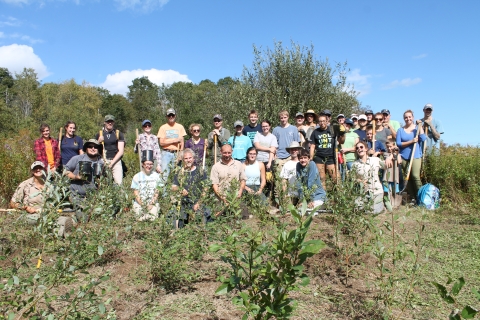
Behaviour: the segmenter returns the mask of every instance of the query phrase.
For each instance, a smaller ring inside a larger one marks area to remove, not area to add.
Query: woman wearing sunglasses
[[[394,128],[388,123],[390,122],[385,122],[384,115],[379,112],[374,115],[375,125],[375,137],[376,141],[380,141],[384,146],[390,137],[391,138],[395,139],[396,137],[396,132]]]
[[[380,181],[379,172],[380,169],[384,169],[392,166],[392,156],[387,157],[385,161],[384,161],[377,157],[369,157],[367,152],[368,148],[367,143],[363,141],[360,141],[356,143],[355,147],[357,159],[352,166],[352,171],[355,172],[357,180],[363,187],[363,192],[365,193],[366,199],[361,198],[356,201],[359,206],[363,206],[369,199],[373,199],[373,214],[379,214],[384,210],[383,195],[383,188]]]
[[[201,164],[203,159],[204,154],[205,146],[208,146],[206,139],[200,138],[201,129],[202,129],[201,125],[194,123],[189,126],[189,131],[191,135],[191,138],[185,142],[185,149],[189,148],[189,149],[193,150],[195,154],[194,158],[195,158],[194,164],[197,166]]]
[[[156,163],[156,172],[160,173],[162,172],[161,163],[162,158],[157,136],[151,133],[152,129],[152,125],[150,120],[147,119],[142,122],[143,133],[141,133],[136,141],[135,153],[142,152],[146,150],[153,150],[153,157]]]

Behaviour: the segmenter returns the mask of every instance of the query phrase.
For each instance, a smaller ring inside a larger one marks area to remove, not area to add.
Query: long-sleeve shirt
[[[304,167],[298,162],[296,166],[296,171],[298,191],[299,197],[302,198],[304,197],[303,189],[305,188],[309,190],[313,190],[313,194],[311,196],[311,200],[314,201],[320,200],[325,201],[326,199],[326,193],[322,185],[319,174],[318,170],[314,161],[309,161],[308,165]]]
[[[34,145],[34,149],[36,156],[36,161],[40,161],[44,164],[45,168],[49,168],[45,142],[43,137],[36,140],[35,141]],[[51,141],[51,145],[54,158],[54,168],[58,168],[59,167],[61,158],[60,153],[58,141],[55,139],[51,138],[50,141]]]
[[[161,152],[160,147],[158,143],[158,139],[156,135],[143,133],[139,135],[139,150],[137,151],[141,152],[145,150],[152,150],[154,159],[157,161],[157,165],[161,165]]]
[[[415,137],[418,129],[416,128],[410,133],[405,132],[404,128],[400,128],[397,132],[396,141],[397,147],[398,145],[400,156],[401,154],[402,159],[406,160],[410,160],[413,147],[415,144],[411,144],[405,147],[402,147],[402,142],[412,141]],[[416,143],[414,158],[417,159],[422,157],[423,153],[421,146],[423,141],[427,138],[425,134],[420,134],[418,138],[418,142]]]

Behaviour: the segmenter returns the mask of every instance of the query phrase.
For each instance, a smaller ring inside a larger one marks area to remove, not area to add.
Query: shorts
[[[316,164],[335,165],[334,158],[330,156],[324,157],[315,155],[313,159],[313,160]]]

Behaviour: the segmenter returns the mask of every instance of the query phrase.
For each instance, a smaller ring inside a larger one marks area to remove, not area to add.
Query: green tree
[[[20,113],[23,118],[26,118],[30,116],[35,106],[38,101],[38,89],[40,85],[37,77],[37,73],[31,68],[26,68],[20,73],[15,73],[15,79],[13,87],[14,95],[14,99],[13,103]]]
[[[129,124],[130,123],[135,121],[134,112],[132,106],[125,96],[119,94],[115,94],[111,95],[106,89],[102,88],[97,88],[102,98],[102,102],[100,110],[100,113],[103,117],[108,114],[114,115],[115,119],[116,119],[115,124],[118,129],[124,132],[126,131]]]
[[[157,118],[162,114],[162,110],[160,110],[159,95],[159,86],[151,82],[148,77],[142,76],[144,77],[137,78],[132,81],[132,85],[128,86],[129,90],[127,97],[133,108],[135,116],[135,121],[141,121],[148,118],[152,121]]]

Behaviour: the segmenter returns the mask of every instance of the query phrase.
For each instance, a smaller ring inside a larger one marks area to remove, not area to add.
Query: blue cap
[[[370,110],[366,110],[365,113],[366,114],[374,114],[373,110],[369,109]]]
[[[352,127],[354,124],[353,122],[352,119],[348,118],[346,118],[344,123],[347,124],[351,125]]]
[[[142,128],[146,123],[150,123],[151,125],[151,121],[147,119],[142,122]]]

